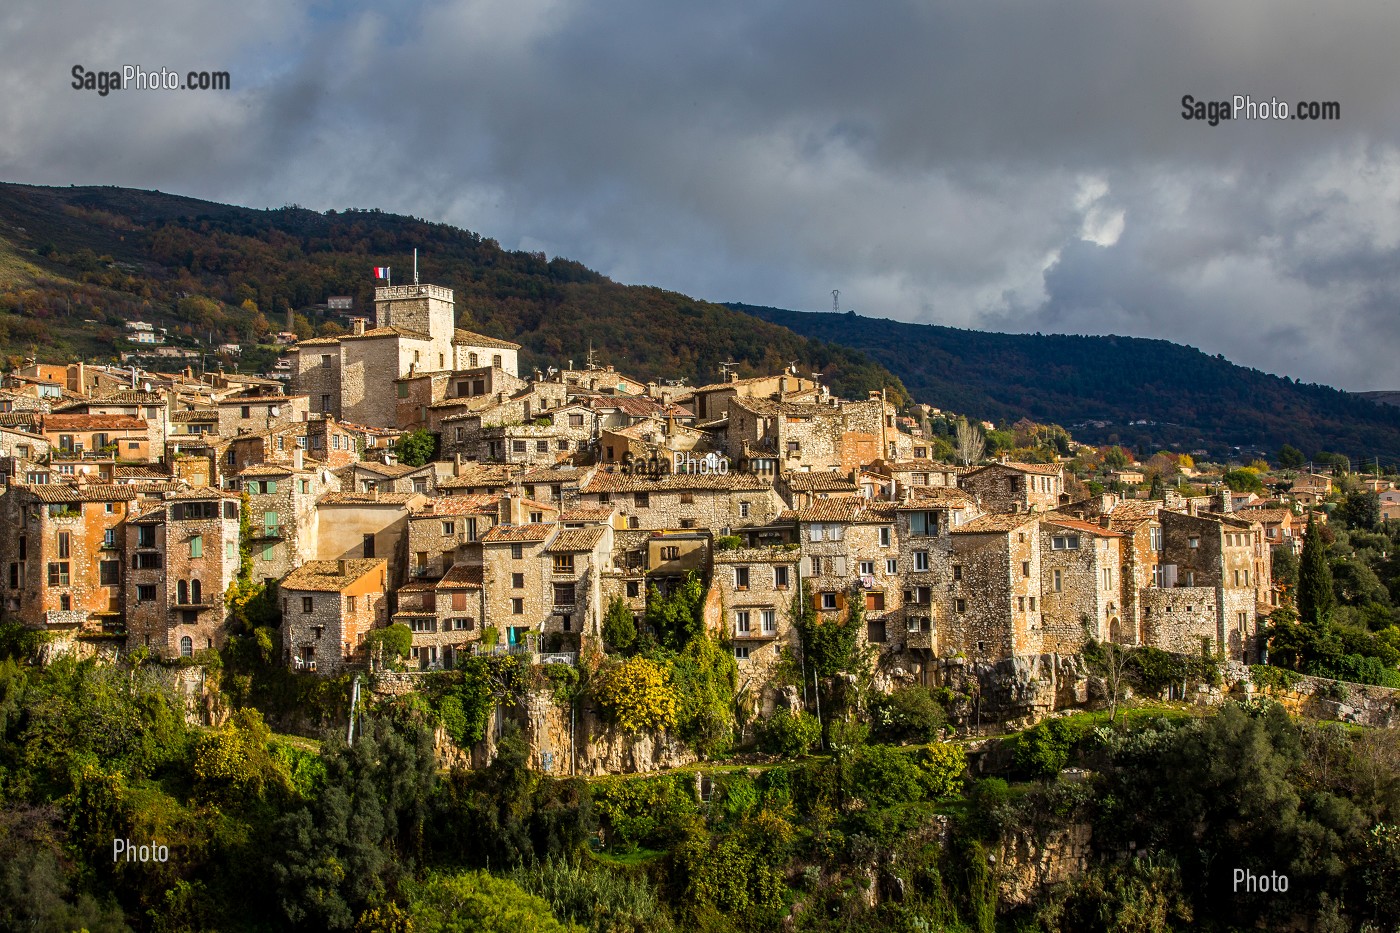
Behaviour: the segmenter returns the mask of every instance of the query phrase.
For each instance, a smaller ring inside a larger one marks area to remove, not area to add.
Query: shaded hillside
[[[1077,439],[1099,443],[1120,442],[1143,450],[1204,448],[1221,457],[1235,447],[1273,452],[1287,442],[1311,455],[1322,450],[1341,452],[1357,461],[1379,455],[1385,461],[1400,461],[1400,410],[1325,386],[1301,383],[1232,364],[1228,360],[1168,341],[1118,337],[1001,334],[867,318],[853,314],[811,313],[735,304],[729,305],[807,336],[861,350],[896,374],[916,400],[987,419],[1013,421],[1022,417],[1066,425]]]
[[[376,211],[316,212],[295,207],[256,211],[154,192],[116,188],[51,188],[0,184],[0,351],[10,356],[35,354],[44,359],[106,359],[116,354],[125,321],[140,318],[170,329],[174,343],[191,346],[230,341],[248,342],[285,327],[287,309],[305,309],[296,326],[334,334],[347,320],[310,309],[333,295],[353,295],[360,314],[372,306],[372,266],[392,265],[396,282],[408,281],[415,246],[420,252],[420,279],[454,289],[461,326],[523,343],[522,367],[583,363],[591,343],[601,360],[642,378],[716,381],[721,362],[735,362],[741,375],[775,370],[795,359],[804,372],[822,372],[835,392],[853,396],[888,385],[902,391],[888,373],[851,350],[821,344],[724,307],[660,289],[619,285],[573,261],[502,250],[495,241],[459,228]]]

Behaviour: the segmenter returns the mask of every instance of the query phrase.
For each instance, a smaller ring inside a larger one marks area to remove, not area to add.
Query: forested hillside
[[[420,278],[454,289],[460,325],[524,344],[522,367],[583,363],[591,344],[600,360],[641,378],[716,381],[722,361],[737,363],[741,375],[775,371],[795,360],[803,372],[822,372],[834,392],[854,396],[889,385],[902,398],[898,382],[857,352],[821,344],[724,307],[655,288],[620,285],[570,260],[502,249],[494,240],[454,227],[376,211],[316,212],[294,207],[261,212],[159,193],[116,188],[48,188],[0,184],[0,350],[11,356],[33,353],[47,359],[107,359],[115,354],[125,321],[139,318],[167,328],[188,345],[252,340],[284,328],[286,311],[322,304],[331,295],[352,295],[361,314],[372,305],[372,266],[392,266],[396,283],[410,280],[414,247],[420,252]],[[333,334],[347,321],[308,311],[295,326]]]
[[[860,350],[898,375],[915,399],[984,419],[1014,421],[1022,417],[1066,425],[1077,439],[1097,443],[1124,443],[1147,453],[1165,447],[1186,450],[1203,448],[1224,459],[1234,447],[1273,452],[1286,442],[1312,456],[1323,450],[1346,454],[1358,463],[1378,455],[1385,461],[1400,460],[1400,409],[1324,386],[1301,383],[1236,365],[1223,358],[1167,341],[1120,337],[991,333],[842,314],[797,312],[780,309],[733,304],[729,306],[807,336]]]

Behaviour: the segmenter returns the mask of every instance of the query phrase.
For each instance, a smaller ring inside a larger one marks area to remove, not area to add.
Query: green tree
[[[779,709],[768,719],[759,722],[757,727],[758,743],[764,751],[786,758],[796,758],[806,754],[821,740],[821,727],[815,716],[809,713],[794,713]]]
[[[1258,493],[1264,492],[1264,487],[1259,472],[1251,467],[1243,467],[1228,471],[1223,475],[1223,481],[1232,492],[1239,493],[1251,492]]]
[[[616,595],[610,602],[603,621],[602,633],[606,646],[613,651],[626,651],[636,641],[637,633],[634,616],[621,595]]]
[[[1327,545],[1323,542],[1321,529],[1310,515],[1305,531],[1304,544],[1300,563],[1297,599],[1297,609],[1302,625],[1324,628],[1330,624],[1335,604],[1335,596],[1332,575],[1328,560]]]
[[[1292,445],[1285,444],[1280,447],[1275,459],[1277,464],[1281,469],[1290,470],[1296,470],[1302,468],[1306,461],[1304,454]]]
[[[403,434],[394,444],[394,452],[400,463],[419,468],[430,462],[435,454],[437,446],[437,437],[423,428]]]
[[[1381,523],[1381,508],[1379,496],[1373,492],[1357,490],[1347,495],[1340,509],[1340,514],[1349,529],[1371,530]]]
[[[1165,500],[1165,486],[1160,472],[1153,474],[1149,494],[1149,498],[1155,500]]]
[[[680,651],[693,639],[703,632],[703,613],[706,591],[698,575],[690,571],[680,585],[667,595],[663,595],[654,583],[649,592],[645,618],[646,622],[663,646],[673,651]]]
[[[854,672],[858,666],[860,659],[857,649],[858,634],[864,623],[864,596],[859,590],[853,590],[847,597],[847,613],[836,621],[823,621],[814,610],[809,617],[805,612],[801,614],[798,629],[803,652],[808,664],[821,677],[830,677],[842,672]],[[804,598],[810,594],[804,581]]]
[[[1103,461],[1105,465],[1112,469],[1124,469],[1131,461],[1131,459],[1121,446],[1116,445],[1107,449],[1104,453]]]
[[[370,656],[379,667],[397,668],[401,661],[411,656],[412,646],[412,633],[408,626],[402,623],[394,623],[389,626],[372,630],[366,637],[365,642]]]

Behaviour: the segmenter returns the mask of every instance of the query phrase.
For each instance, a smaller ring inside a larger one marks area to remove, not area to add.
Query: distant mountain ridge
[[[352,296],[358,314],[371,313],[375,266],[391,266],[397,283],[411,275],[413,249],[419,250],[421,280],[452,288],[461,326],[522,344],[522,369],[583,362],[592,348],[600,362],[642,379],[683,379],[702,384],[719,380],[722,362],[743,376],[775,371],[795,360],[804,372],[820,372],[835,392],[854,397],[888,386],[903,400],[898,380],[857,352],[819,343],[728,308],[657,288],[620,285],[572,260],[503,249],[494,240],[448,225],[372,210],[314,212],[294,206],[271,210],[243,208],[158,192],[110,187],[45,187],[0,183],[0,352],[13,358],[34,353],[45,359],[109,359],[120,348],[125,322],[139,318],[169,329],[173,343],[190,347],[252,341],[258,335],[284,329],[288,308],[304,311],[296,326],[332,331],[347,324],[347,317],[314,308],[333,296]]]
[[[1379,404],[1370,397],[1397,393],[1349,393],[1245,368],[1193,348],[1162,340],[1124,337],[993,333],[859,316],[853,313],[805,312],[732,303],[728,306],[808,336],[860,350],[898,376],[915,399],[984,419],[1014,421],[1022,417],[1065,425],[1078,440],[1121,443],[1149,451],[1164,447],[1184,450],[1206,449],[1214,456],[1276,451],[1286,442],[1311,455],[1324,450],[1345,454],[1356,462],[1374,457],[1400,462],[1400,409]]]

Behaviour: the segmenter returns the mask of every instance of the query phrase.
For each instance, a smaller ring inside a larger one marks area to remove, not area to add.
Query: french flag
[[[390,267],[374,267],[374,277],[377,279],[388,279],[390,274]]]

